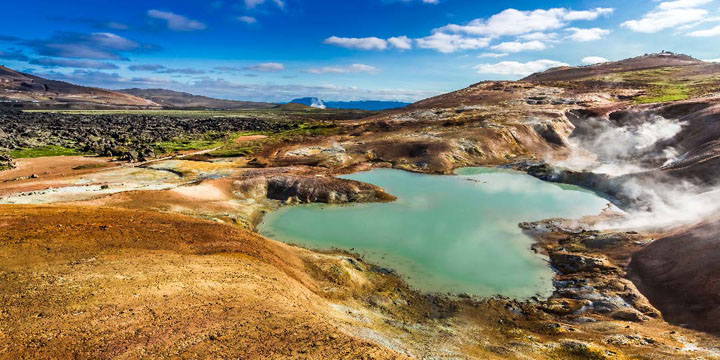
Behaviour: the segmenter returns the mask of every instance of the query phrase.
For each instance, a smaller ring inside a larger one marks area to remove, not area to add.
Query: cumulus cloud
[[[494,64],[479,64],[473,68],[480,74],[493,74],[519,76],[525,76],[551,68],[561,66],[568,66],[568,64],[557,61],[544,59],[523,63],[514,61],[505,61]]]
[[[386,40],[391,47],[402,50],[410,50],[412,47],[412,40],[406,36],[402,36],[398,37],[392,37]]]
[[[677,0],[675,1],[663,2],[657,7],[662,10],[669,10],[681,8],[687,8],[701,6],[709,3],[713,0]]]
[[[377,68],[369,65],[363,64],[354,64],[346,66],[332,66],[313,68],[303,70],[307,73],[314,74],[326,74],[330,73],[334,74],[347,73],[367,73],[374,74],[380,71]]]
[[[493,53],[489,52],[487,53],[483,53],[479,55],[478,56],[478,57],[483,58],[497,58],[504,57],[510,54],[506,53]]]
[[[206,28],[206,25],[198,21],[190,19],[182,15],[177,14],[170,12],[157,10],[153,9],[154,10],[148,10],[147,14],[149,17],[166,21],[168,29],[176,31],[187,31],[202,30]]]
[[[263,63],[255,65],[249,66],[244,67],[245,70],[260,72],[279,72],[285,70],[285,67],[282,63],[268,62],[267,63]]]
[[[577,11],[569,11],[563,18],[568,21],[586,20],[587,21],[594,20],[601,16],[606,16],[612,14],[615,10],[612,8],[596,8],[591,10]]]
[[[240,16],[236,18],[239,21],[248,24],[253,24],[257,23],[257,19],[253,17],[249,16]]]
[[[35,59],[29,61],[30,64],[37,65],[47,68],[63,67],[70,68],[100,69],[107,70],[118,69],[117,65],[110,63],[93,60],[60,59],[56,58],[41,58]]]
[[[579,11],[561,8],[524,11],[513,9],[506,9],[485,19],[479,18],[462,25],[458,24],[450,24],[432,30],[431,35],[414,39],[415,47],[423,49],[430,49],[445,53],[483,48],[488,47],[493,39],[509,36],[516,38],[512,41],[507,41],[495,46],[502,52],[516,52],[528,50],[541,50],[547,48],[547,43],[558,41],[559,35],[551,30],[564,29],[570,22],[594,20],[602,16],[608,16],[615,11],[611,8],[597,8]],[[333,36],[326,39],[325,43],[354,49],[371,50],[384,50],[390,47],[405,50],[412,49],[412,40],[405,36],[384,39],[376,37],[348,38]],[[574,32],[569,37],[578,41],[589,41],[606,34],[606,30],[596,28],[590,29],[571,28]]]
[[[709,11],[697,7],[708,4],[711,0],[676,0],[678,1],[662,2],[653,10],[645,14],[639,19],[626,21],[620,25],[624,27],[636,32],[649,33],[654,33],[665,29],[678,27],[678,26],[702,21]]]
[[[556,40],[560,36],[554,32],[549,33],[541,32],[534,32],[526,34],[520,35],[519,34],[518,38],[526,41],[534,41],[534,40],[546,42],[551,42]]]
[[[539,41],[533,41],[525,42],[513,41],[511,42],[505,42],[492,46],[491,49],[503,52],[510,53],[514,53],[524,51],[537,51],[546,49],[547,47],[545,44]]]
[[[565,30],[570,32],[568,38],[574,41],[583,42],[598,40],[602,39],[602,37],[610,33],[610,31],[605,29],[597,28],[582,29],[573,27],[565,29]]]
[[[70,58],[99,59],[126,60],[123,53],[128,52],[149,51],[158,49],[157,46],[149,44],[140,44],[118,35],[106,32],[86,34],[70,32],[57,32],[51,38],[43,40],[30,40],[18,42],[22,45],[30,48],[40,55],[46,56]]]
[[[344,47],[349,49],[368,50],[385,50],[391,48],[402,50],[408,50],[412,49],[412,39],[406,36],[391,37],[387,39],[383,39],[375,37],[356,38],[352,38],[332,36],[328,38],[323,42],[326,44]]]
[[[687,36],[696,37],[711,37],[720,35],[720,25],[719,25],[709,29],[703,30],[699,30],[688,33]]]
[[[591,65],[594,64],[609,62],[609,60],[603,57],[595,56],[587,56],[589,57],[584,57],[581,61],[582,63]]]
[[[387,49],[388,45],[387,41],[376,37],[354,38],[332,36],[324,40],[325,45],[326,44],[338,46],[350,49],[371,50],[383,50]]]
[[[593,20],[603,15],[608,15],[613,12],[613,9],[607,8],[596,8],[591,10],[581,11],[573,11],[563,8],[554,8],[552,9],[540,9],[529,11],[522,11],[514,9],[507,9],[486,19],[476,19],[464,25],[450,24],[435,30],[437,32],[463,33],[471,35],[478,35],[495,37],[506,36],[514,36],[534,32],[542,32],[561,28],[565,26],[568,22],[580,20]]]
[[[487,38],[466,37],[460,34],[449,34],[441,32],[437,32],[432,35],[420,39],[416,39],[416,43],[419,48],[432,49],[444,53],[450,53],[462,50],[473,50],[487,47],[491,39]]]

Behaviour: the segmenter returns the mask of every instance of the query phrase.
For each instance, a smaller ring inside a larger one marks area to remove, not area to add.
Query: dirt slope
[[[399,358],[390,350],[345,334],[329,321],[324,301],[313,292],[317,284],[303,269],[302,250],[267,240],[238,228],[176,215],[98,208],[1,206],[0,215],[0,358],[72,358],[137,358],[151,355],[155,358],[280,358],[304,356],[312,358]]]
[[[631,272],[629,276],[649,299],[653,305],[662,311],[665,319],[674,324],[688,325],[694,328],[718,334],[720,330],[720,274],[720,221],[715,221],[688,230],[676,235],[660,239],[634,254],[630,266]]]

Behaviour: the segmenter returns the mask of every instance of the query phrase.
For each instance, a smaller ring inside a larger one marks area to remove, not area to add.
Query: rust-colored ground
[[[122,162],[112,162],[110,158],[97,157],[91,156],[58,156],[54,157],[25,158],[17,160],[17,168],[0,172],[0,195],[17,192],[31,191],[48,188],[48,187],[66,183],[69,178],[76,176],[103,170],[119,166]]]
[[[103,208],[41,206],[0,206],[0,358],[170,358],[275,358],[292,357],[335,358],[343,357],[393,358],[399,355],[378,345],[349,336],[328,320],[323,299],[314,293],[317,282],[303,270],[302,250],[271,241],[238,228],[178,215]]]

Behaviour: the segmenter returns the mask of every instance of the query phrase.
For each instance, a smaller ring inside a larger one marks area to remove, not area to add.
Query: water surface
[[[466,168],[458,170],[456,176],[425,175],[396,170],[380,169],[348,175],[342,177],[375,184],[399,198],[396,202],[339,206],[314,204],[290,207],[268,214],[258,229],[260,233],[278,240],[316,249],[342,248],[360,253],[369,261],[395,270],[406,278],[411,285],[423,291],[465,293],[487,296],[497,294],[524,299],[537,294],[544,296],[550,295],[552,273],[545,258],[530,251],[532,240],[518,229],[518,222],[539,220],[554,217],[577,217],[599,213],[608,202],[590,192],[571,186],[544,182],[523,173],[485,168]]]

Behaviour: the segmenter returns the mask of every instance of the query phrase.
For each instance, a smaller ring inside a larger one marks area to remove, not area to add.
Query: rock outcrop
[[[278,175],[267,177],[258,177],[242,181],[238,181],[234,184],[239,193],[247,197],[259,198],[264,197],[289,203],[322,203],[337,204],[357,202],[383,202],[392,201],[396,198],[376,186],[356,181],[318,175],[314,176],[308,175]]]

